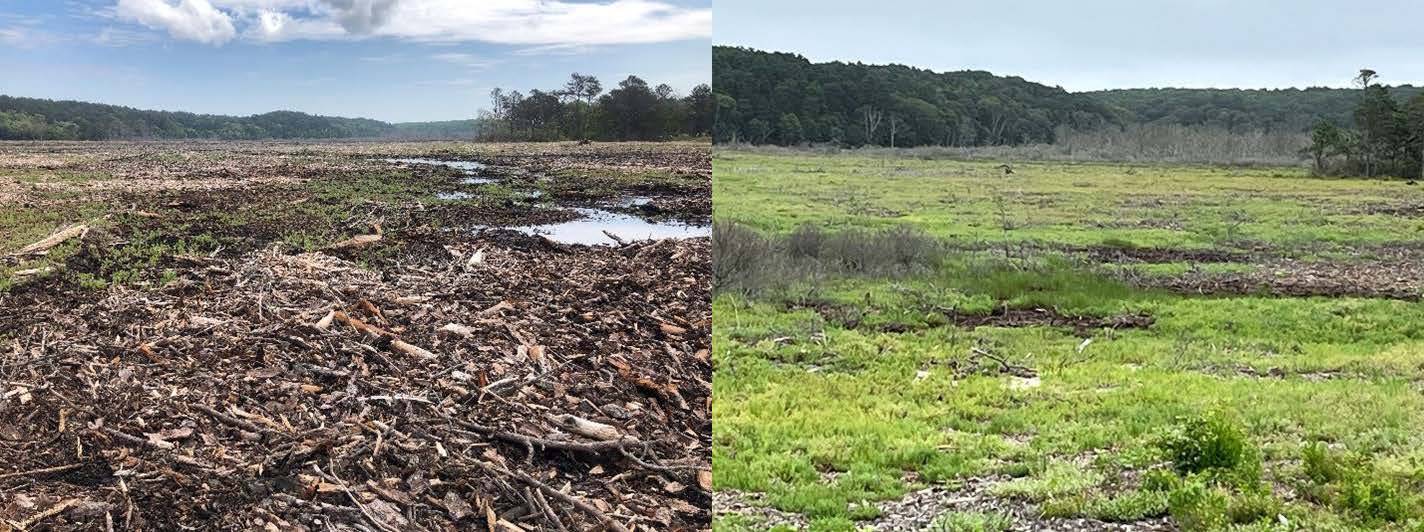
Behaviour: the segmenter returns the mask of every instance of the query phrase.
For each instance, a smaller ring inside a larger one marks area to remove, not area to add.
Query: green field
[[[735,268],[731,257],[745,256],[745,267],[722,277],[714,303],[714,474],[719,500],[716,530],[906,528],[939,530],[1074,529],[1420,530],[1424,523],[1424,305],[1418,302],[1424,276],[1424,191],[1400,181],[1312,179],[1299,169],[1014,162],[1011,176],[992,163],[859,156],[721,151],[714,156],[715,218],[720,225],[714,276]],[[724,231],[734,222],[752,232]]]

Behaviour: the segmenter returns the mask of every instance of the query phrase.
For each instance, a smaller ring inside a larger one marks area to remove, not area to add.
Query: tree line
[[[490,108],[480,112],[480,136],[489,139],[516,140],[661,140],[680,137],[706,136],[711,133],[713,120],[712,89],[706,84],[697,85],[686,97],[680,97],[670,85],[662,84],[652,87],[643,79],[631,75],[605,93],[601,82],[594,76],[574,73],[563,87],[549,90],[532,89],[527,95],[517,90],[509,91],[497,87],[490,92]]]
[[[1340,127],[1352,127],[1355,123],[1354,112],[1362,93],[1358,88],[1336,88],[1312,87],[1303,89],[1182,89],[1178,88],[1116,89],[1083,93],[1120,110],[1126,122],[1144,124],[1167,124],[1218,128],[1234,134],[1256,133],[1309,133],[1317,122],[1325,122]],[[1390,93],[1401,103],[1423,92],[1424,88],[1404,85],[1391,88]]]
[[[527,96],[517,91],[493,90],[491,109],[480,112],[477,119],[436,122],[389,123],[372,119],[320,116],[291,111],[278,111],[246,117],[135,109],[128,107],[76,101],[0,96],[0,140],[253,139],[426,138],[481,138],[485,140],[545,140],[584,139],[609,141],[652,140],[711,135],[713,116],[711,88],[705,84],[695,87],[688,96],[681,97],[666,83],[651,88],[643,79],[631,75],[606,93],[597,77],[575,73],[564,87],[554,90],[532,90]]]
[[[345,138],[390,136],[397,130],[392,124],[370,119],[317,116],[293,111],[278,111],[244,117],[135,109],[127,107],[76,101],[15,97],[0,95],[0,140],[106,140],[129,139],[232,139]]]
[[[1157,153],[1209,153],[1234,160],[1249,158],[1235,150],[1242,145],[1269,146],[1273,161],[1282,153],[1299,150],[1307,134],[1312,140],[1303,152],[1323,175],[1418,176],[1424,172],[1424,87],[1379,85],[1374,71],[1363,71],[1354,88],[1262,89],[1126,89],[1073,93],[1011,77],[975,71],[939,73],[905,66],[834,62],[814,64],[799,55],[720,46],[713,49],[716,142],[791,145],[820,142],[848,147],[869,146],[909,147],[924,146],[967,147],[1054,144],[1072,132],[1075,140],[1115,154],[1138,145],[1141,158]],[[1302,142],[1286,150],[1284,142]]]
[[[1345,175],[1419,177],[1424,176],[1424,93],[1412,90],[1413,96],[1401,103],[1399,91],[1375,82],[1379,75],[1374,70],[1362,69],[1354,80],[1360,89],[1353,114],[1353,127],[1342,127],[1328,120],[1321,120],[1312,128],[1310,143],[1301,152],[1312,161],[1313,171],[1319,175]]]
[[[983,71],[937,72],[899,65],[867,65],[859,63],[812,63],[798,54],[764,52],[744,47],[713,47],[713,71],[716,103],[714,141],[791,145],[807,142],[859,146],[988,146],[1054,142],[1056,128],[1092,129],[1123,123],[1111,107],[1095,99],[1014,77],[1000,77]]]

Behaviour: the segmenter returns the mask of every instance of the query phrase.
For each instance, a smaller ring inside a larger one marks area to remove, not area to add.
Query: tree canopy
[[[716,131],[714,137],[718,142],[748,141],[793,144],[801,141],[890,146],[944,145],[957,146],[1004,145],[1054,141],[1054,128],[1064,125],[1082,130],[1122,123],[1114,110],[1097,99],[1013,77],[1000,77],[983,71],[937,72],[900,65],[867,65],[859,63],[812,63],[800,55],[721,46],[713,48]]]
[[[1308,132],[1321,121],[1343,128],[1355,126],[1354,113],[1361,96],[1360,89],[1318,88],[1300,89],[1181,89],[1177,88],[1121,89],[1083,93],[1120,110],[1127,121],[1139,123],[1163,123],[1187,126],[1205,126],[1222,128],[1234,133],[1259,132]],[[1403,102],[1422,92],[1424,88],[1406,85],[1391,88],[1390,92],[1397,102]]]
[[[534,89],[527,94],[496,88],[490,92],[490,107],[481,117],[482,136],[515,140],[589,139],[594,140],[658,140],[676,137],[705,136],[711,134],[714,110],[711,88],[707,85],[698,85],[685,97],[678,96],[671,86],[663,84],[653,87],[640,77],[630,75],[605,94],[603,84],[594,76],[574,73],[563,87],[548,90]]]
[[[211,138],[216,139],[267,139],[379,137],[396,135],[398,131],[394,125],[372,119],[319,116],[290,111],[279,111],[243,117],[164,111],[142,110],[120,106],[74,101],[16,97],[0,95],[0,140],[82,140]]]
[[[129,107],[75,101],[17,97],[0,95],[0,140],[231,139],[408,138],[474,138],[524,140],[594,139],[599,140],[647,140],[711,135],[713,119],[713,95],[709,85],[699,85],[683,98],[668,85],[651,86],[638,76],[629,76],[607,93],[596,77],[575,73],[566,86],[548,90],[531,90],[528,95],[496,89],[492,95],[492,108],[476,119],[433,122],[389,123],[372,119],[320,116],[291,111],[278,111],[248,116],[232,116],[134,109]]]

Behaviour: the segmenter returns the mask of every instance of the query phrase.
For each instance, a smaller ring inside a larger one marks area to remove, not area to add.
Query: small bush
[[[1307,476],[1314,482],[1318,484],[1328,484],[1342,479],[1345,473],[1345,469],[1340,462],[1339,458],[1331,453],[1327,446],[1322,441],[1306,445],[1302,450],[1302,462]]]
[[[1168,497],[1168,506],[1169,512],[1178,525],[1184,530],[1190,531],[1205,530],[1218,530],[1226,527],[1228,523],[1229,496],[1222,489],[1210,487],[1199,480],[1191,480],[1170,493]]]
[[[1163,469],[1155,469],[1147,472],[1144,476],[1142,485],[1142,489],[1146,491],[1159,492],[1169,492],[1182,486],[1183,480],[1171,471]]]
[[[1002,532],[1009,529],[1012,525],[1012,517],[999,513],[959,512],[951,512],[938,517],[927,530],[931,532]]]
[[[1212,412],[1202,416],[1182,420],[1176,428],[1163,439],[1161,446],[1177,471],[1184,474],[1205,474],[1230,484],[1246,486],[1259,480],[1261,467],[1259,452],[1251,445],[1243,429],[1235,419],[1221,412]]]
[[[714,291],[733,290],[753,291],[757,286],[756,277],[760,268],[769,260],[771,248],[767,240],[755,231],[737,223],[714,221],[712,234],[713,256],[712,267]]]
[[[1344,507],[1359,513],[1364,520],[1369,522],[1390,521],[1388,522],[1403,521],[1409,517],[1409,506],[1404,496],[1394,484],[1384,479],[1376,478],[1362,478],[1350,482],[1344,487],[1340,501]]]
[[[1227,514],[1231,522],[1238,524],[1248,524],[1275,520],[1280,513],[1282,508],[1281,501],[1269,493],[1261,492],[1251,492],[1242,494],[1231,499],[1228,504]]]
[[[826,274],[880,277],[897,277],[941,265],[944,247],[940,241],[915,228],[895,227],[877,231],[854,229],[829,234],[814,226],[802,226],[785,236],[764,236],[752,229],[734,222],[714,221],[712,234],[713,252],[713,292],[732,291],[750,295],[772,287],[782,287]]]
[[[797,227],[786,239],[786,249],[789,256],[798,259],[814,259],[819,258],[826,240],[826,235],[819,227],[807,224]]]

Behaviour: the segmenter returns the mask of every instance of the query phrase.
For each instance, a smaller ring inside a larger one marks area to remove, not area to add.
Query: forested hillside
[[[317,116],[299,112],[279,111],[244,117],[147,110],[84,102],[16,97],[0,95],[0,140],[78,140],[210,138],[219,139],[264,139],[380,137],[394,135],[398,131],[392,124],[370,119]]]
[[[974,146],[1052,142],[1058,125],[1087,130],[1121,122],[1122,118],[1100,100],[1013,77],[1000,77],[983,71],[937,72],[898,65],[875,66],[856,63],[813,63],[796,54],[763,52],[739,47],[713,47],[713,65],[717,120],[716,139],[720,142],[742,141],[761,143],[837,142],[848,145],[914,146],[919,145]]]
[[[585,139],[606,141],[657,140],[709,136],[713,120],[712,90],[705,84],[696,86],[684,97],[667,84],[651,85],[637,76],[629,76],[605,92],[597,77],[575,73],[565,86],[544,90],[534,89],[525,94],[517,90],[494,89],[490,95],[490,108],[481,112],[477,119],[393,124],[370,119],[318,116],[288,110],[243,117],[146,110],[103,104],[5,96],[0,94],[0,140],[222,139],[302,139],[355,138],[456,139],[479,138],[489,140],[539,141]],[[452,109],[451,114],[475,113],[475,109]]]
[[[1257,132],[1306,132],[1321,120],[1340,127],[1353,127],[1355,111],[1361,100],[1360,89],[1327,88],[1242,90],[1238,89],[1165,89],[1121,89],[1084,93],[1106,104],[1123,110],[1128,120],[1139,123],[1164,123],[1188,126],[1204,126],[1222,128],[1235,133]],[[1404,85],[1389,88],[1390,95],[1401,105],[1422,92],[1424,88]]]
[[[714,47],[714,90],[717,103],[717,141],[763,143],[833,142],[844,145],[916,146],[921,145],[962,146],[1007,145],[1054,142],[1059,125],[1077,131],[1098,131],[1104,126],[1185,126],[1197,133],[1211,131],[1223,134],[1304,134],[1322,121],[1343,128],[1356,127],[1355,116],[1363,95],[1357,88],[1256,89],[1121,89],[1080,93],[980,71],[936,72],[904,66],[833,62],[815,64],[796,54],[768,52],[736,47]],[[1407,85],[1385,88],[1398,105],[1403,106],[1424,88]]]

